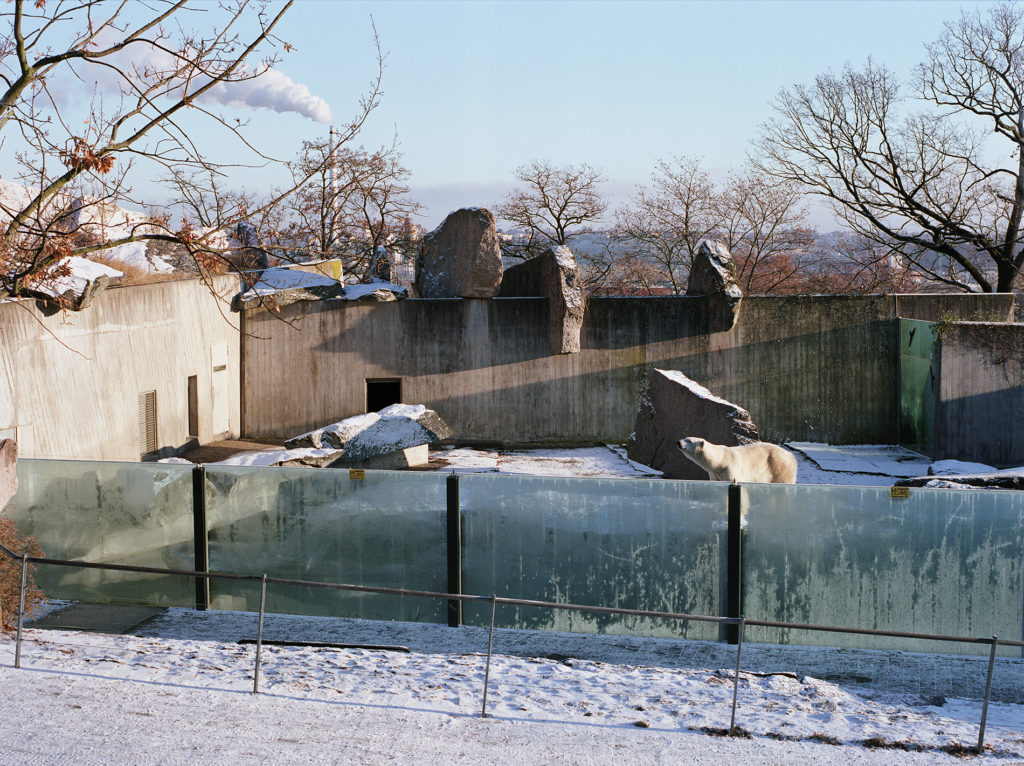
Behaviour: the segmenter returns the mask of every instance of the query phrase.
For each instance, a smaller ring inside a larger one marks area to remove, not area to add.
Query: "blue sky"
[[[811,81],[818,73],[873,58],[906,78],[924,55],[924,43],[938,38],[944,22],[957,19],[963,9],[984,9],[988,4],[901,1],[761,2],[643,2],[566,0],[486,2],[298,0],[277,31],[294,49],[278,63],[278,89],[267,97],[277,108],[228,108],[228,115],[249,118],[255,143],[283,159],[295,158],[304,140],[327,136],[327,106],[338,125],[351,118],[377,69],[371,22],[387,55],[381,101],[357,141],[368,148],[391,142],[396,133],[411,175],[412,196],[426,205],[421,224],[433,229],[449,210],[465,205],[494,206],[512,185],[515,167],[540,158],[558,165],[588,163],[605,171],[608,181],[604,188],[614,207],[646,180],[658,160],[680,155],[698,158],[716,176],[743,162],[759,125],[770,116],[770,102],[783,87]],[[285,177],[267,169],[236,173],[234,184],[257,191]],[[219,160],[231,157],[233,146],[206,130],[199,140],[207,156]],[[288,102],[314,101],[320,122],[290,109]],[[0,158],[0,171],[10,172],[12,143]]]
[[[415,191],[430,208],[423,223],[431,229],[449,209],[463,204],[490,205],[501,198],[515,167],[538,157],[559,164],[586,162],[605,170],[614,203],[647,179],[657,160],[679,154],[702,158],[707,169],[718,170],[742,163],[758,125],[769,116],[769,103],[781,88],[810,80],[821,71],[864,62],[869,56],[907,77],[924,54],[924,44],[941,34],[943,22],[958,18],[962,9],[986,7],[955,2],[616,2],[405,2],[342,2],[299,0],[280,32],[297,50],[287,55],[279,68],[328,103],[337,122],[348,116],[375,69],[370,20],[372,16],[387,56],[383,100],[360,138],[367,146],[387,142],[396,130]],[[301,139],[325,132],[325,126],[291,115],[286,121],[297,149]]]

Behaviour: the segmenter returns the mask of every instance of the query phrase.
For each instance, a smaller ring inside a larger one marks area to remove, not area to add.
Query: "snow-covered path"
[[[414,651],[263,646],[260,695],[251,694],[254,647],[223,636],[252,627],[252,615],[174,610],[128,636],[28,629],[20,669],[13,669],[14,643],[11,635],[0,636],[0,764],[129,764],[364,763],[746,763],[796,764],[811,761],[869,764],[963,763],[939,748],[952,743],[974,744],[980,706],[976,701],[924,700],[914,695],[867,696],[811,675],[742,672],[736,723],[754,735],[749,740],[708,734],[728,726],[733,685],[731,667],[686,667],[572,658],[551,653],[546,657],[496,653],[491,662],[487,719],[480,718],[486,656],[455,639],[445,647],[448,628],[400,624]],[[1024,763],[1024,705],[997,703],[991,707],[986,740],[1000,755],[987,757],[998,763]],[[337,620],[275,617],[268,625],[270,637],[352,641],[354,621],[348,621],[340,637]],[[864,747],[871,736],[924,749],[916,752]],[[588,644],[622,646],[622,637],[587,637]],[[640,642],[629,638],[624,654],[611,648],[601,657],[627,656]],[[386,637],[388,623],[367,623],[381,638]],[[484,631],[468,629],[467,635],[477,644]]]

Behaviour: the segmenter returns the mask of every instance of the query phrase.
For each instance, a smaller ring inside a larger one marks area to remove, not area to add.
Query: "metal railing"
[[[481,718],[487,718],[487,703],[496,609],[497,604],[675,620],[706,622],[735,627],[737,635],[736,646],[736,664],[728,735],[733,736],[741,732],[736,725],[736,712],[744,629],[748,626],[798,629],[815,631],[990,645],[990,649],[976,751],[982,753],[997,647],[1002,646],[1024,648],[1024,640],[1000,640],[995,635],[985,638],[808,624],[733,617],[714,616],[590,605],[550,602],[514,598],[405,589],[271,577],[266,574],[256,575],[196,571],[42,558],[16,553],[0,544],[0,553],[21,562],[21,571],[14,668],[20,668],[23,622],[29,565],[45,565],[190,577],[207,582],[216,579],[260,582],[260,598],[252,692],[258,694],[267,584],[276,584],[398,596],[410,596],[444,600],[449,604],[469,602],[490,604],[488,639],[481,712]]]

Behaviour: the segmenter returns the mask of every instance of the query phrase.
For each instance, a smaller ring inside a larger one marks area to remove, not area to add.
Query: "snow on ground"
[[[314,459],[327,458],[339,450],[303,447],[305,448],[257,450],[238,453],[217,463],[218,465],[253,466],[267,467],[277,465],[286,461],[294,461],[304,459]]]
[[[252,695],[255,648],[238,640],[255,637],[256,615],[173,609],[126,636],[27,629],[19,669],[13,669],[14,641],[10,634],[0,636],[0,762],[26,764],[99,763],[306,763],[700,763],[796,763],[931,764],[963,762],[941,748],[976,744],[981,707],[977,700],[868,695],[800,672],[754,672],[748,663],[740,674],[736,722],[751,738],[720,737],[730,723],[735,649],[719,644],[610,636],[545,635],[546,652],[515,652],[515,643],[538,633],[497,630],[489,674],[486,720],[481,718],[488,634],[485,629],[273,615],[266,619],[263,638],[356,645],[370,639],[378,648],[263,645],[259,695]],[[992,702],[985,736],[995,763],[1024,763],[1024,705]],[[653,662],[652,644],[671,656],[673,647],[711,662]],[[871,739],[905,746],[911,751],[864,746]],[[385,650],[398,637],[411,651]]]
[[[925,456],[903,447],[892,445],[853,445],[835,446],[813,443],[791,443],[786,445],[798,460],[798,484],[817,484],[877,486],[891,486],[895,479],[914,476],[959,474],[994,471],[991,467],[980,464],[945,460],[934,463]],[[600,447],[528,450],[487,450],[464,448],[443,448],[431,453],[431,462],[445,469],[452,469],[459,473],[503,473],[544,476],[566,476],[610,478],[652,478],[660,476],[660,472],[629,460],[624,445],[609,444]]]
[[[431,452],[431,463],[445,469],[451,469],[458,473],[498,473],[541,476],[557,476],[611,478],[651,478],[661,476],[660,472],[629,460],[626,456],[624,448],[618,445],[606,445],[597,447],[583,448],[520,450],[490,450],[446,447]]]
[[[860,486],[891,486],[896,479],[928,475],[956,475],[996,472],[988,465],[948,460],[933,462],[924,455],[896,445],[852,445],[834,446],[816,443],[789,443],[785,445],[796,456],[798,464],[797,483]],[[658,471],[628,459],[624,445],[608,444],[594,447],[520,450],[485,449],[462,447],[441,447],[430,451],[431,467],[463,473],[501,473],[521,475],[606,478],[657,478],[662,474]],[[270,465],[285,458],[284,451],[263,450],[236,454],[221,463],[240,465]]]

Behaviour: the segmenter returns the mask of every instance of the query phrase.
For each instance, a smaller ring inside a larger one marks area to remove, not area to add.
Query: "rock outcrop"
[[[731,329],[737,321],[742,297],[742,291],[735,277],[735,266],[729,251],[722,243],[704,240],[700,244],[689,275],[686,295],[704,297],[708,304],[709,330],[715,332]]]
[[[707,473],[684,456],[677,446],[680,439],[689,436],[701,437],[715,444],[733,446],[760,441],[757,428],[746,409],[717,396],[679,371],[653,369],[636,416],[634,431],[627,446],[627,454],[630,459],[660,471],[669,479],[707,480]]]
[[[452,212],[438,228],[423,237],[420,248],[416,271],[416,288],[421,298],[491,298],[497,294],[502,275],[502,260],[494,216],[490,211],[480,208],[466,208]]]
[[[576,259],[571,250],[565,246],[558,246],[545,252],[541,255],[506,270],[501,282],[499,297],[528,297],[541,296],[547,298],[549,315],[549,346],[552,354],[575,353],[580,351],[580,339],[585,307],[585,300]]]

